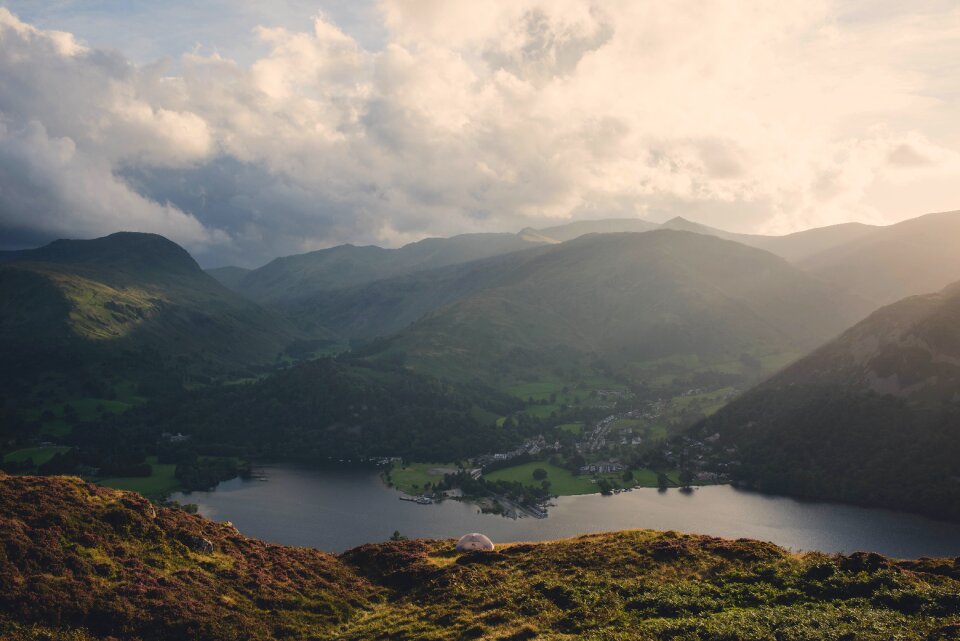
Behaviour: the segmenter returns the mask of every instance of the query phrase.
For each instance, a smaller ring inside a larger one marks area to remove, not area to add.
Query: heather
[[[392,541],[365,545],[337,556],[310,549],[272,545],[242,536],[232,526],[153,504],[136,494],[99,488],[69,477],[2,477],[0,488],[0,636],[12,639],[302,639],[726,639],[731,641],[771,639],[956,639],[960,633],[960,559],[897,560],[866,552],[847,555],[797,554],[767,543],[642,530],[592,535],[547,543],[502,545],[493,553],[456,553],[451,540]]]

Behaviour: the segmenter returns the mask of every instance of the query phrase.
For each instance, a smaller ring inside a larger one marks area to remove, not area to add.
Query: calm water
[[[214,520],[230,520],[244,534],[273,542],[339,552],[364,543],[386,540],[395,529],[409,537],[450,538],[474,531],[484,532],[496,542],[530,541],[567,537],[584,533],[639,528],[668,529],[726,537],[746,537],[770,541],[795,550],[818,550],[830,552],[874,551],[901,558],[960,555],[960,524],[946,523],[902,513],[824,503],[808,503],[739,490],[727,486],[703,487],[690,494],[643,489],[608,497],[593,495],[558,498],[547,519],[515,519],[479,514],[476,506],[456,501],[424,506],[398,500],[399,494],[381,483],[375,470],[320,470],[283,466],[269,466],[257,470],[267,477],[267,481],[236,479],[220,484],[216,491],[174,495],[174,500],[197,503],[202,514]]]

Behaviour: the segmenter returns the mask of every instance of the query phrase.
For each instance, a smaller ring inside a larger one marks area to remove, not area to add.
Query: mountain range
[[[375,246],[357,246],[349,244],[303,254],[279,258],[258,269],[241,274],[223,268],[213,271],[213,275],[224,279],[223,283],[243,292],[245,296],[262,303],[303,299],[319,292],[364,284],[385,278],[458,263],[462,263],[532,247],[540,243],[532,243],[515,234],[469,234],[446,238],[431,238],[409,244],[398,249],[386,249]]]
[[[935,291],[960,277],[960,259],[952,243],[960,230],[960,212],[944,212],[920,217],[886,227],[854,223],[840,224],[778,236],[731,233],[678,217],[661,224],[638,219],[616,219],[580,221],[539,229],[527,228],[516,234],[469,234],[447,238],[431,238],[396,249],[346,245],[278,259],[253,271],[234,267],[216,268],[209,272],[234,291],[291,316],[306,331],[321,331],[333,298],[350,306],[357,288],[379,282],[381,291],[390,283],[403,287],[414,286],[406,277],[429,277],[427,272],[509,255],[517,251],[549,247],[591,234],[636,233],[667,229],[717,237],[771,252],[812,275],[875,307],[912,294]],[[393,332],[430,309],[451,302],[450,295],[441,295],[434,306],[425,301],[417,310],[407,309],[399,314],[402,322],[381,325],[332,319],[329,329],[347,338]],[[439,281],[463,276],[463,283],[470,287],[466,272],[437,271]]]
[[[767,250],[792,262],[796,262],[869,235],[879,228],[858,223],[851,223],[819,228],[782,236],[769,236],[731,233],[678,217],[661,224],[639,219],[609,219],[578,221],[540,229],[526,228],[515,234],[467,234],[446,238],[430,238],[394,249],[366,246],[344,245],[276,259],[254,270],[237,267],[222,267],[209,270],[210,274],[232,289],[260,302],[301,300],[318,293],[346,288],[443,266],[459,264],[539,246],[561,243],[589,234],[643,232],[666,229],[714,236]]]
[[[255,271],[227,268],[204,273],[184,249],[152,234],[119,233],[92,241],[62,240],[34,250],[0,253],[0,345],[4,350],[4,415],[28,422],[73,398],[102,404],[121,383],[139,385],[143,396],[154,395],[142,384],[162,378],[171,388],[202,387],[184,408],[207,408],[211,417],[257,418],[241,445],[280,452],[283,444],[263,442],[262,429],[286,384],[276,373],[242,392],[252,400],[249,407],[213,385],[228,378],[251,380],[310,352],[322,339],[342,350],[351,342],[352,372],[362,372],[357,387],[401,398],[412,390],[459,390],[455,410],[487,429],[498,416],[464,390],[475,383],[492,398],[519,385],[542,381],[577,384],[587,379],[613,381],[656,395],[707,385],[713,389],[748,386],[800,357],[807,356],[739,398],[697,428],[703,439],[716,433],[741,482],[773,491],[960,515],[956,426],[960,393],[957,284],[932,294],[948,279],[960,280],[960,257],[955,249],[960,213],[948,211],[885,227],[848,224],[777,237],[730,234],[678,218],[661,225],[636,220],[588,221],[512,234],[471,235],[422,241],[399,249],[344,246],[275,261]],[[304,431],[319,434],[335,423],[356,453],[380,452],[368,443],[349,440],[359,432],[347,413]],[[289,387],[311,397],[310,367],[291,369]],[[901,292],[914,295],[867,316],[882,301]],[[387,424],[378,418],[362,430],[379,435]],[[188,414],[166,416],[164,425],[193,420]],[[316,408],[291,402],[307,418]],[[416,370],[419,379],[396,374],[404,368]],[[446,418],[430,416],[423,421],[442,426]],[[310,436],[311,448],[326,438]]]
[[[732,363],[735,370],[744,360],[765,359],[781,362],[812,348],[849,325],[868,310],[858,300],[841,294],[773,255],[737,243],[695,233],[660,230],[644,233],[592,234],[540,249],[520,252],[458,274],[452,289],[462,293],[458,299],[434,310],[391,338],[387,351],[403,352],[412,366],[459,378],[484,374],[490,379],[523,378],[537,371],[583,366],[596,358],[625,367],[644,367],[656,362],[689,363],[687,370]],[[358,292],[358,298],[377,304],[376,293]],[[420,288],[436,293],[429,279]],[[466,279],[475,290],[460,285]]]

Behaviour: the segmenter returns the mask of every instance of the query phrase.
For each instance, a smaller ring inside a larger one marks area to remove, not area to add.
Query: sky
[[[762,0],[487,0],[393,0],[348,2],[291,0],[49,0],[0,0],[0,248],[34,247],[59,237],[90,238],[121,230],[158,232],[184,245],[205,266],[258,266],[275,257],[348,243],[396,246],[426,237],[549,226],[575,219],[622,217],[661,221],[678,215],[733,231],[778,234],[847,221],[885,224],[930,212],[960,209],[960,6],[955,0],[814,0],[777,4]]]

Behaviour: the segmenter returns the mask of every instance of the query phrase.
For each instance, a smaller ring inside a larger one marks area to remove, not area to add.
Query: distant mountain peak
[[[4,258],[5,262],[14,261],[23,261],[70,265],[91,269],[103,269],[121,272],[162,272],[198,275],[203,273],[196,261],[183,247],[161,235],[150,233],[124,231],[93,239],[59,239],[39,248],[8,253]]]
[[[677,216],[663,223],[662,226],[671,229],[685,231],[708,232],[712,234],[716,234],[729,233],[688,219],[681,216]]]

